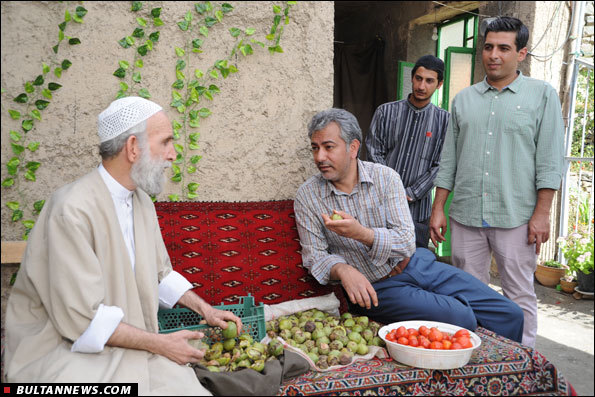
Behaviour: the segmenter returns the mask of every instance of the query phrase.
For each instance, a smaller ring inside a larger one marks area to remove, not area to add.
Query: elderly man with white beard
[[[234,321],[241,331],[241,320],[231,312],[215,309],[192,291],[192,284],[172,269],[150,196],[160,193],[164,180],[163,172],[175,158],[172,129],[169,120],[159,105],[137,96],[115,100],[98,118],[98,131],[102,161],[98,168],[76,181],[58,189],[46,203],[30,236],[18,276],[8,302],[6,322],[6,381],[11,382],[115,382],[138,383],[138,394],[173,395],[209,395],[209,391],[201,385],[192,369],[184,364],[198,362],[205,351],[193,348],[187,340],[203,338],[203,333],[187,330],[166,334],[158,334],[157,313],[159,306],[168,308],[181,304],[201,314],[210,325],[227,328],[227,321]]]

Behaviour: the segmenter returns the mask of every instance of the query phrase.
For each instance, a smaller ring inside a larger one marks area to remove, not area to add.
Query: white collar
[[[121,200],[125,202],[129,202],[132,198],[133,192],[129,190],[123,186],[115,179],[114,179],[104,167],[102,163],[98,166],[98,170],[108,189],[114,198]]]

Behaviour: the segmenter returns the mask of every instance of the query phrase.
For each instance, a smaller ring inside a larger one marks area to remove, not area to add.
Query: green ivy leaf
[[[43,84],[44,82],[44,77],[42,75],[38,75],[35,80],[34,80],[32,84],[36,86],[39,86]]]
[[[190,159],[191,163],[193,164],[197,164],[199,160],[203,157],[199,155],[193,155]]]
[[[14,210],[18,210],[20,206],[19,202],[11,201],[12,202],[7,202],[6,205],[8,208],[14,211]]]
[[[29,101],[29,96],[28,98],[27,94],[21,94],[14,99],[13,100],[17,103],[27,103],[28,99]]]
[[[22,123],[22,129],[26,131],[26,132],[30,131],[33,127],[34,123],[33,124],[33,120],[24,120]]]
[[[190,127],[194,128],[198,128],[199,126],[199,121],[197,120],[190,120],[188,124],[189,124]]]
[[[31,171],[35,171],[40,167],[41,163],[32,161],[26,163],[25,168],[26,168]]]
[[[194,73],[196,77],[196,78],[200,79],[201,78],[205,75],[204,74],[200,69],[195,69]]]
[[[197,3],[196,5],[195,3],[195,8],[197,12],[198,13],[202,15],[203,14],[207,11],[206,5],[201,3]]]
[[[48,85],[49,90],[53,91],[57,90],[63,86],[57,83],[51,82]]]
[[[282,47],[278,45],[276,46],[270,47],[268,48],[270,53],[272,54],[276,52],[279,53],[283,53]]]
[[[198,194],[194,193],[189,193],[191,192],[187,193],[187,197],[190,199],[194,199],[194,198],[198,197]]]
[[[60,30],[60,31],[64,31],[67,23],[67,21],[60,23],[58,26]]]
[[[213,26],[218,22],[217,19],[209,16],[207,16],[204,21],[206,26],[208,27],[212,27]]]
[[[173,97],[175,101],[181,101],[182,99],[182,97],[180,93],[174,90],[172,90],[172,97]]]
[[[132,36],[137,38],[141,38],[143,37],[145,33],[143,29],[141,28],[135,28],[135,29],[132,34]]]
[[[125,37],[118,41],[118,43],[124,48],[128,48],[132,45],[127,41],[126,37]]]
[[[23,218],[23,211],[19,210],[15,210],[17,211],[13,211],[11,218],[13,222],[16,222]]]
[[[135,66],[138,68],[142,68],[144,65],[143,60],[141,59],[137,59],[135,62]]]
[[[185,80],[186,78],[183,72],[182,72],[178,70],[177,72],[176,70],[176,78],[179,80]]]
[[[10,130],[9,134],[11,138],[12,141],[17,142],[23,137],[16,131],[12,130]]]
[[[186,65],[185,61],[181,60],[178,60],[176,63],[176,70],[182,70],[184,69]]]
[[[4,187],[10,187],[14,185],[14,179],[9,177],[2,181],[1,186]]]
[[[214,69],[210,72],[210,76],[216,79],[219,77],[218,71],[215,69]]]
[[[177,47],[175,47],[175,51],[177,56],[180,57],[184,56],[185,54],[185,53],[184,49]]]
[[[64,18],[64,22],[69,22],[71,19],[71,17],[70,13],[66,8]]]
[[[45,200],[41,200],[37,201],[33,204],[34,212],[37,214],[39,214],[43,208],[44,204],[45,204]]]
[[[240,47],[240,49],[241,53],[245,56],[252,54],[253,54],[253,50],[251,46],[248,44]]]
[[[76,15],[81,18],[82,18],[86,15],[88,11],[83,7],[82,6],[78,6],[76,9]]]
[[[144,88],[143,88],[139,90],[139,96],[146,99],[150,99],[151,97],[150,93],[149,93],[148,89]]]
[[[273,6],[273,11],[276,15],[277,14],[281,13],[282,10],[280,6],[274,5]]]
[[[155,27],[158,27],[163,25],[165,23],[159,18],[153,18],[153,23]]]
[[[137,48],[138,53],[142,56],[145,56],[147,54],[148,50],[148,48],[146,44],[141,46]]]
[[[243,32],[240,29],[233,27],[229,29],[229,31],[232,37],[237,37]]]
[[[179,89],[185,88],[184,87],[184,81],[180,79],[178,79],[172,84],[172,88]]]
[[[72,64],[72,62],[67,59],[66,59],[62,61],[61,66],[62,69],[65,70],[69,69]]]
[[[123,69],[126,70],[129,68],[129,62],[124,60],[121,60],[118,62],[120,67],[121,68]]]
[[[196,172],[196,167],[192,166],[188,166],[187,168],[187,172],[188,174],[192,174]]]
[[[129,86],[124,82],[120,82],[119,84],[120,88],[123,92],[127,91],[129,88]]]
[[[184,20],[177,23],[178,27],[183,31],[187,31],[189,26],[189,22]]]
[[[201,108],[199,111],[199,113],[200,117],[205,118],[212,114],[210,110],[207,108]]]
[[[40,110],[44,110],[49,104],[49,102],[44,100],[38,100],[34,102],[36,103],[35,104],[36,108]]]
[[[218,10],[215,12],[215,16],[218,22],[222,22],[223,16],[223,15],[222,11]]]
[[[132,80],[137,83],[140,83],[141,79],[141,75],[140,72],[136,71],[138,72],[134,72],[133,77],[132,75]]]
[[[289,6],[293,6],[297,4],[297,1],[287,1],[287,3]]]
[[[35,223],[35,221],[31,220],[25,220],[21,223],[29,230],[31,230],[33,227]]]
[[[184,19],[185,21],[190,22],[192,21],[193,17],[192,13],[193,12],[189,11],[185,14]]]
[[[54,73],[56,77],[60,78],[62,73],[62,68],[58,67],[56,69],[55,67]]]
[[[192,40],[192,47],[196,49],[201,47],[203,43],[203,40],[199,39],[196,39]]]
[[[198,103],[199,101],[199,96],[197,90],[194,88],[193,87],[190,91],[190,100],[193,102]]]
[[[232,73],[237,73],[238,71],[237,67],[234,65],[230,65],[229,70]]]
[[[187,187],[190,192],[194,192],[198,189],[199,185],[200,184],[196,183],[192,182],[187,185]]]
[[[188,145],[189,149],[194,150],[198,150],[200,148],[199,145],[198,145],[194,143],[191,143]]]
[[[56,54],[58,53],[58,49],[59,47],[60,46],[56,45],[52,47],[53,52]]]
[[[182,145],[178,144],[174,144],[175,151],[178,153],[183,154],[183,152],[184,150]],[[172,167],[173,169],[173,166]],[[174,171],[175,173],[175,170]]]
[[[76,38],[70,38],[68,42],[71,45],[76,45],[81,43],[80,39]]]
[[[35,109],[33,109],[30,113],[29,112],[30,116],[39,121],[41,121],[41,114],[39,110]]]
[[[272,40],[270,41],[274,40],[275,36],[274,34],[269,34],[264,37],[268,40]]]
[[[199,31],[203,36],[208,37],[208,28],[205,26],[201,26],[199,29]]]
[[[8,172],[11,175],[16,175],[20,161],[17,157],[13,157],[6,165]],[[13,151],[15,150],[13,146]]]
[[[250,36],[254,34],[255,33],[255,29],[251,28],[247,28],[245,31],[245,34],[248,36]]]
[[[126,73],[125,69],[120,67],[113,73],[113,75],[119,78],[124,78],[126,74]]]
[[[131,36],[126,36],[125,39],[127,43],[131,46],[132,45],[134,45],[135,41],[133,37]]]
[[[52,95],[50,90],[48,89],[43,89],[41,92],[42,95],[46,98],[51,100],[52,99]]]
[[[34,152],[39,148],[40,144],[40,142],[32,142],[28,144],[27,149],[28,149],[32,152]]]
[[[175,202],[179,201],[179,195],[175,194],[170,194],[172,195],[168,195],[168,199],[173,202]]]
[[[15,120],[16,120],[20,119],[21,115],[20,112],[13,110],[9,109],[8,112],[9,113],[11,118]]]
[[[155,18],[161,17],[160,16],[162,8],[153,8],[151,11],[151,16]]]
[[[14,154],[17,156],[19,156],[25,149],[25,147],[21,145],[16,144],[11,142],[11,146]]]
[[[158,42],[160,34],[160,32],[158,31],[156,32],[154,32],[149,35],[149,39],[153,42],[155,43]]]
[[[63,39],[64,41],[65,36],[63,31],[61,30],[59,30],[58,35],[59,41],[60,43]]]
[[[197,143],[199,139],[200,135],[200,133],[196,132],[197,133],[193,133],[189,134],[189,138],[192,143]]]
[[[231,12],[234,8],[233,6],[228,3],[223,3],[221,6],[223,13],[227,13]]]
[[[35,173],[29,170],[28,169],[25,173],[24,177],[28,180],[34,182],[36,181],[36,177]]]
[[[213,100],[213,97],[211,93],[212,92],[206,91],[205,90],[204,95],[205,97],[210,100]]]
[[[50,68],[46,63],[42,62],[42,68],[43,74],[47,74],[50,70]]]
[[[83,19],[79,17],[79,16],[75,14],[75,15],[72,16],[72,18],[75,22],[79,23],[83,23]]]
[[[140,10],[142,7],[142,2],[138,1],[133,1],[132,4],[131,11],[135,12]]]
[[[173,120],[172,125],[173,130],[176,131],[177,131],[182,128],[182,124],[180,124],[177,120]]]
[[[137,17],[136,20],[139,25],[143,27],[146,27],[147,26],[147,22],[144,18],[140,17]]]
[[[33,93],[35,89],[32,83],[30,82],[26,82],[24,85],[26,93]]]
[[[208,91],[212,93],[220,93],[220,91],[219,87],[213,84],[209,85]]]

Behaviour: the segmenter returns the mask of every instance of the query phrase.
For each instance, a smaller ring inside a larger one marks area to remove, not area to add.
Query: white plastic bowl
[[[438,328],[438,330],[452,334],[463,328],[450,324],[440,322],[417,320],[397,322],[384,326],[379,330],[378,334],[385,342],[390,356],[401,363],[414,367],[430,369],[452,369],[462,367],[468,363],[474,350],[478,348],[481,344],[481,339],[474,333],[469,331],[470,337],[473,347],[464,349],[452,350],[423,349],[400,344],[386,340],[386,335],[393,329],[403,326],[406,328],[413,328],[417,329],[423,325],[429,328],[434,327]]]

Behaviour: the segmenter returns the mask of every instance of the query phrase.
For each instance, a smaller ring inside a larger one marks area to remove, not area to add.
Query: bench
[[[348,309],[340,286],[320,286],[302,265],[299,242],[291,199],[280,201],[227,203],[223,202],[159,202],[155,203],[162,234],[174,268],[193,284],[195,292],[212,305],[239,303],[239,296],[253,295],[257,302],[272,304],[326,294],[332,291],[342,301],[340,311]],[[537,394],[570,395],[575,394],[571,386],[548,360],[538,352],[480,327],[475,331],[483,341],[466,366],[451,370],[430,370],[404,366],[391,359],[377,359],[356,362],[340,370],[320,373],[311,371],[284,383],[279,390],[279,395],[399,394],[422,395],[508,394],[512,395]]]

